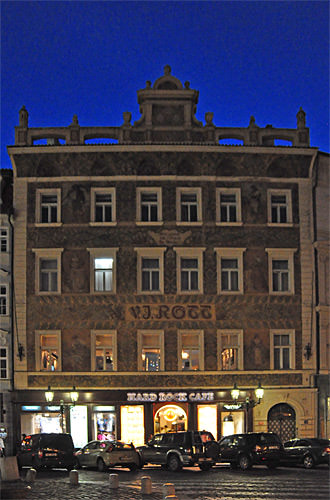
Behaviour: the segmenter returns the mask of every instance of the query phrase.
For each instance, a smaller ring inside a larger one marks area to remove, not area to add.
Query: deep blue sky
[[[329,153],[329,4],[327,0],[321,1],[164,1],[5,1],[1,0],[1,35],[2,39],[1,72],[1,167],[10,167],[6,146],[14,143],[14,126],[18,124],[18,112],[23,103],[29,112],[30,127],[69,125],[75,112],[82,126],[117,126],[123,124],[122,111],[132,111],[133,121],[140,117],[135,91],[145,87],[146,80],[154,81],[163,74],[163,67],[168,63],[172,68],[172,74],[182,81],[189,80],[192,88],[200,91],[197,119],[204,121],[205,111],[214,111],[214,123],[218,126],[247,126],[251,115],[255,116],[257,125],[296,128],[296,112],[301,105],[307,114],[307,124],[310,128],[311,145]]]

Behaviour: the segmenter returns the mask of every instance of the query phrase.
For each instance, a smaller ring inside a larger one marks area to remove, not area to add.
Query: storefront
[[[211,391],[190,391],[179,390],[175,391],[155,391],[137,392],[115,391],[99,391],[91,392],[79,391],[79,400],[74,404],[61,401],[59,405],[49,405],[40,402],[45,393],[38,392],[38,404],[18,404],[19,424],[21,434],[30,434],[42,432],[71,432],[75,446],[79,447],[94,439],[120,439],[126,442],[133,442],[136,446],[144,444],[153,434],[161,432],[170,432],[191,429],[206,430],[212,433],[216,439],[231,433],[243,432],[246,416],[239,404],[233,404],[224,398],[225,392]],[[31,392],[29,396],[31,401]]]

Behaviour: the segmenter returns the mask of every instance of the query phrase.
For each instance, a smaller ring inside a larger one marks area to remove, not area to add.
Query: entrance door
[[[154,434],[158,433],[173,432],[182,431],[187,430],[187,415],[184,409],[180,406],[170,404],[172,405],[165,405],[158,409],[154,417]]]
[[[289,405],[285,403],[281,403],[274,406],[269,410],[268,415],[268,432],[275,432],[283,442],[293,439],[296,435],[296,417],[295,410]]]

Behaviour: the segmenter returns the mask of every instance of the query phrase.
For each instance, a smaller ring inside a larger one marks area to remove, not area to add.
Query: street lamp
[[[69,408],[75,406],[75,405],[79,398],[79,393],[76,389],[74,385],[71,391],[70,390],[70,395],[71,403],[65,403],[63,399],[60,400],[60,423],[62,431],[63,433],[64,431],[64,415],[65,407]],[[45,391],[45,398],[48,403],[52,402],[54,398],[54,391],[52,391],[50,387],[49,385],[47,391]]]
[[[252,399],[248,395],[245,400],[245,401],[240,403],[241,406],[246,412],[245,430],[247,433],[248,423],[249,410],[254,408],[256,405],[260,404],[262,399],[264,395],[264,390],[261,385],[260,381],[259,380],[258,387],[254,390],[256,399]],[[234,383],[234,387],[231,391],[231,396],[234,401],[237,402],[239,398],[240,392],[240,391],[237,387],[237,383]]]

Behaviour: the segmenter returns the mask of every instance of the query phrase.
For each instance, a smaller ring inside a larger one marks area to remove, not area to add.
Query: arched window
[[[296,436],[296,414],[294,409],[289,405],[285,403],[281,403],[274,406],[269,410],[268,415],[268,432],[275,432],[280,438],[282,442],[292,439]]]

